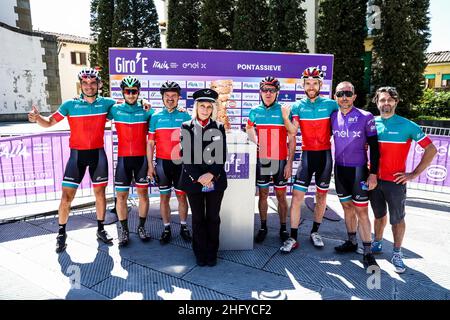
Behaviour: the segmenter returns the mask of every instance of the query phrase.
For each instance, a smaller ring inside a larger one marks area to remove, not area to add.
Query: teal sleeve
[[[422,130],[419,125],[411,121],[409,121],[409,130],[410,138],[416,141],[416,142],[424,138],[426,135]]]
[[[115,106],[114,106],[110,108],[107,114],[107,118],[108,120],[112,120],[114,119],[114,115],[116,108]]]
[[[183,117],[184,117],[184,121],[188,121],[191,120],[191,117],[187,111],[185,111]]]
[[[248,117],[248,121],[253,125],[255,124],[256,117],[256,113],[255,109],[251,109]]]
[[[151,116],[149,120],[149,132],[151,133],[155,133],[156,129],[156,122],[157,118],[155,116]]]
[[[73,100],[67,100],[60,106],[57,112],[61,114],[62,116],[66,116],[69,115],[70,109],[73,104]]]

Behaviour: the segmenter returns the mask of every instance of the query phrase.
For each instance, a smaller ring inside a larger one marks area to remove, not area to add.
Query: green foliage
[[[234,13],[234,6],[235,0],[204,0],[200,16],[199,48],[206,49],[231,49]]]
[[[113,24],[112,41],[113,45],[117,47],[126,47],[143,48],[148,47],[157,48],[161,48],[158,17],[155,5],[153,0],[116,0],[116,6]]]
[[[90,55],[89,53],[90,66],[94,68],[98,65],[98,61],[97,44],[99,30],[98,23],[97,13],[98,5],[98,1],[100,0],[91,0],[90,9],[90,22],[91,36],[95,41],[94,43],[90,45]]]
[[[423,94],[419,101],[417,105],[413,108],[417,114],[419,119],[430,120],[430,118],[437,119],[450,119],[450,91],[444,91],[436,92],[432,89],[427,89],[423,91]]]
[[[266,21],[269,9],[265,0],[237,0],[234,22],[232,47],[236,50],[263,51],[271,50],[271,45],[269,36],[270,28],[268,22]]]
[[[197,48],[198,44],[200,7],[201,1],[199,0],[169,0],[168,11],[167,47],[171,48]]]
[[[103,82],[103,90],[102,88],[103,95],[108,96],[109,94],[109,64],[108,53],[109,47],[112,47],[112,18],[114,15],[114,0],[98,0],[97,13],[97,18],[96,22],[97,26],[97,66],[101,68],[100,72]]]
[[[429,20],[428,12],[429,0],[375,0],[374,4],[380,7],[381,13],[381,29],[375,30],[372,73],[373,93],[379,86],[395,86],[399,93],[401,100],[397,108],[397,113],[407,117],[411,115],[412,106],[416,104],[422,95],[423,81],[423,72],[426,66],[426,59],[425,52],[430,41]]]
[[[317,53],[334,54],[333,91],[339,82],[346,81],[350,81],[355,87],[357,98],[355,105],[363,108],[366,104],[366,90],[364,84],[364,56],[365,54],[364,41],[367,35],[366,22],[367,0],[324,0],[320,2],[317,38]]]
[[[301,7],[304,0],[273,0],[269,2],[269,20],[268,22],[270,26],[269,31],[272,51],[289,52],[302,52],[307,53],[308,51],[306,43],[306,10]]]

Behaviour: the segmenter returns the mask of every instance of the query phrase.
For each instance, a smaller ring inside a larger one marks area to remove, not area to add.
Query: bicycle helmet
[[[320,81],[323,81],[323,72],[319,69],[315,67],[309,67],[305,69],[302,74],[301,77],[302,80],[311,79],[316,79]]]
[[[280,82],[275,78],[270,76],[266,76],[260,83],[260,88],[261,90],[264,86],[265,85],[269,85],[274,86],[279,92],[280,88]]]
[[[101,78],[98,71],[92,68],[83,68],[78,74],[78,78],[81,82],[82,79],[96,79],[98,82],[101,81]]]
[[[181,94],[181,88],[178,83],[171,81],[167,81],[161,86],[160,91],[161,95],[164,95],[165,92],[170,92],[168,91],[176,92],[179,94]]]
[[[136,87],[139,91],[141,87],[141,84],[139,80],[135,77],[131,76],[128,76],[121,80],[120,87],[123,91],[123,89],[129,87],[127,88]]]

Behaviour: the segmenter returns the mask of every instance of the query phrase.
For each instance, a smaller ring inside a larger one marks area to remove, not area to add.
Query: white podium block
[[[227,173],[228,187],[225,191],[220,213],[221,220],[220,233],[220,250],[253,250],[255,202],[256,160],[256,154],[257,150],[255,144],[247,140],[247,134],[241,131],[233,131],[227,134],[227,147],[228,155],[225,170]]]

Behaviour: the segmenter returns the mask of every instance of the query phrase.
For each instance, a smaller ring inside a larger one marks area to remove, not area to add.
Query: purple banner
[[[21,202],[16,199],[31,196],[44,195],[44,198],[38,197],[43,200],[55,199],[55,194],[62,191],[62,181],[66,164],[70,155],[69,140],[69,132],[53,132],[49,133],[25,136],[5,138],[0,138],[0,204],[9,199],[7,202]],[[108,157],[111,162],[112,146],[112,141],[110,132],[106,132],[105,137],[105,150]],[[87,173],[79,187],[82,190],[91,188],[90,177]],[[112,166],[109,166],[109,184],[112,185]]]
[[[173,49],[139,49],[109,48],[109,69],[111,74],[160,75],[217,76],[240,77],[264,77],[268,75],[283,78],[299,78],[304,69],[311,66],[319,66],[324,72],[326,81],[332,79],[333,55],[321,55],[286,53],[238,51],[203,50]]]
[[[227,160],[225,164],[225,170],[227,174],[227,179],[249,179],[249,166],[250,168],[249,159],[249,153],[227,153]]]
[[[417,178],[413,182],[439,186],[443,186],[450,187],[450,178],[449,174],[450,170],[450,137],[446,136],[440,136],[430,135],[431,138],[438,151],[438,152],[429,167]],[[415,169],[420,162],[424,151],[417,143],[413,143],[410,149],[407,162],[406,171],[409,172]]]

